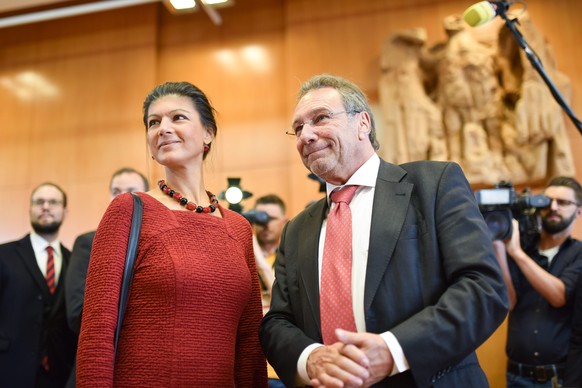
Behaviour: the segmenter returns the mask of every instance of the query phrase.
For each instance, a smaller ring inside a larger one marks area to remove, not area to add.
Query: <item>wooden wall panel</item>
[[[0,226],[0,241],[7,241],[21,237],[29,231],[28,201],[32,188],[44,181],[52,181],[62,186],[69,196],[69,214],[63,225],[61,238],[69,248],[78,234],[96,227],[109,201],[108,184],[111,173],[119,167],[129,165],[145,171],[145,143],[143,139],[144,130],[140,121],[141,99],[154,80],[156,36],[155,7],[138,7],[130,10],[102,13],[0,30],[0,107],[0,119],[9,124],[1,129],[4,141],[0,142],[0,152],[3,156],[0,168],[0,202],[6,204],[17,201],[14,206],[4,206]],[[54,87],[55,93],[46,95],[38,87],[42,82],[35,79],[32,84],[36,88],[31,96],[18,97],[8,85],[22,79],[23,74],[40,76]]]
[[[226,188],[226,177],[242,177],[243,188],[256,194],[243,205],[251,207],[256,197],[274,191],[287,201],[290,217],[301,210],[308,202],[321,197],[317,182],[307,179],[308,172],[299,160],[294,141],[285,135],[294,106],[295,95],[300,84],[314,74],[328,72],[351,78],[366,91],[374,108],[378,109],[379,58],[384,40],[393,32],[414,27],[427,29],[429,44],[446,40],[442,22],[445,16],[464,11],[472,2],[457,0],[364,0],[325,0],[239,0],[234,7],[219,10],[224,20],[222,26],[214,26],[203,12],[186,15],[170,15],[160,3],[0,30],[0,119],[2,123],[0,149],[0,203],[4,204],[0,221],[0,242],[18,238],[29,231],[28,206],[30,190],[41,181],[53,180],[64,187],[70,198],[70,212],[62,230],[61,239],[70,247],[78,234],[95,228],[109,200],[107,190],[110,174],[119,167],[128,165],[145,171],[153,182],[163,175],[162,169],[148,158],[141,116],[141,104],[146,94],[157,83],[170,80],[188,80],[201,87],[210,97],[218,111],[219,134],[206,164],[205,180],[208,188],[217,193]],[[560,0],[549,5],[544,0],[527,0],[534,25],[545,34],[555,53],[559,69],[571,78],[572,84],[571,106],[578,115],[582,115],[582,52],[577,49],[581,34],[576,16],[582,12],[582,3],[576,0]],[[505,325],[478,351],[492,387],[503,387]],[[5,81],[28,71],[41,75],[59,89],[57,96],[43,97],[37,92],[32,99],[20,99],[6,87]],[[569,136],[574,151],[582,147],[582,137],[568,121]],[[582,178],[582,154],[574,152],[578,180]],[[473,32],[483,35],[502,24],[498,21]],[[575,235],[582,239],[582,222],[578,222]]]
[[[195,84],[207,93],[218,112],[218,135],[206,163],[205,180],[210,191],[219,192],[226,188],[227,177],[242,177],[242,187],[254,193],[254,197],[244,202],[245,208],[252,207],[257,196],[272,192],[289,199],[288,160],[293,156],[294,142],[284,134],[288,121],[286,110],[285,85],[281,81],[281,71],[285,68],[284,33],[284,10],[279,2],[265,1],[255,1],[219,11],[224,19],[224,27],[215,27],[203,12],[174,17],[162,12],[159,47],[159,70],[157,75],[159,82],[170,80],[186,80]]]

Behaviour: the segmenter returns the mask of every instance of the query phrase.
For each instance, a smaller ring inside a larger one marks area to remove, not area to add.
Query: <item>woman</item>
[[[192,84],[168,82],[157,86],[146,98],[143,109],[148,143],[152,158],[165,167],[165,177],[154,190],[139,194],[144,204],[143,219],[133,279],[116,355],[114,360],[113,347],[120,288],[132,212],[132,196],[124,193],[112,201],[97,230],[89,268],[78,354],[77,381],[79,387],[93,386],[152,387],[266,387],[266,363],[259,344],[258,329],[262,314],[258,277],[254,261],[251,226],[239,214],[224,208],[216,201],[216,197],[205,189],[202,164],[216,135],[217,129],[213,109],[204,93]]]

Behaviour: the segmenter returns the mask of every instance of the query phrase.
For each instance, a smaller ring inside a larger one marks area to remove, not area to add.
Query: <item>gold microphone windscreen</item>
[[[496,15],[496,10],[492,4],[488,1],[483,1],[473,5],[466,10],[463,15],[464,20],[469,26],[474,27],[478,26],[492,20]]]

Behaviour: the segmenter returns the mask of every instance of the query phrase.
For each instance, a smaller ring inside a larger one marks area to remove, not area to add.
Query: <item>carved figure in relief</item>
[[[519,183],[545,179],[548,175],[574,175],[574,168],[563,113],[539,75],[531,65],[508,30],[502,27],[497,36],[487,41],[478,40],[459,15],[454,15],[443,19],[448,41],[426,47],[426,31],[421,28],[402,31],[391,35],[386,41],[381,58],[382,75],[379,82],[379,91],[383,120],[383,145],[380,152],[384,158],[396,163],[422,159],[452,160],[461,164],[471,183],[493,184],[503,179]],[[537,52],[549,76],[560,90],[569,94],[569,79],[558,72],[549,46],[540,33],[535,30],[528,15],[520,16],[520,29],[528,42]]]

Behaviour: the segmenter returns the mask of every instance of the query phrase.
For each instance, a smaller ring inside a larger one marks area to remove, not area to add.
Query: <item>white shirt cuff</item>
[[[392,370],[390,376],[403,372],[411,368],[410,367],[401,347],[398,341],[394,335],[390,332],[386,332],[380,334],[386,343],[392,355],[394,361],[394,365]]]
[[[313,343],[315,344],[310,345],[304,349],[299,358],[297,364],[297,371],[298,383],[305,385],[309,385],[310,381],[307,371],[307,362],[308,358],[313,350],[324,345],[317,343]]]

